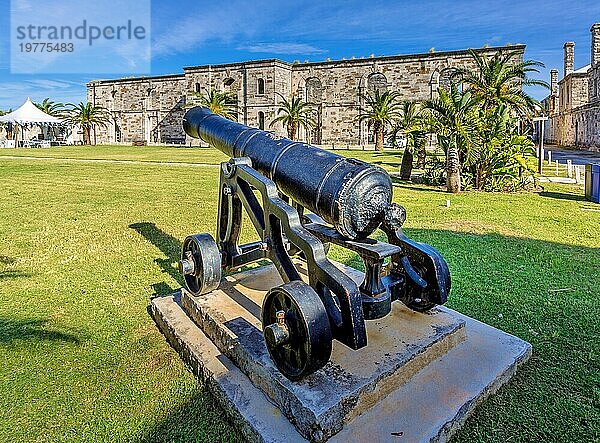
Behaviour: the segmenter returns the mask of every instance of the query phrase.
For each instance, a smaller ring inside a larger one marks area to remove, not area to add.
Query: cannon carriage
[[[399,301],[415,311],[423,312],[446,302],[450,287],[450,275],[443,257],[431,246],[411,240],[401,232],[406,216],[405,208],[392,202],[392,184],[389,175],[381,168],[300,142],[296,142],[217,116],[205,108],[196,107],[189,110],[184,117],[184,129],[188,135],[201,139],[230,156],[231,160],[220,165],[219,206],[216,242],[210,234],[196,234],[185,238],[179,266],[189,292],[199,297],[218,288],[223,270],[230,272],[251,263],[267,259],[274,264],[284,283],[268,292],[263,302],[261,314],[264,338],[270,356],[281,373],[292,380],[298,380],[322,367],[330,359],[333,338],[353,349],[359,349],[367,345],[365,321],[381,318],[390,313],[392,302]],[[326,255],[331,243],[358,253],[365,265],[365,276],[360,285],[339,269]],[[250,244],[239,244],[244,209],[261,239]],[[387,243],[369,237],[379,227],[387,237]],[[304,283],[297,265],[298,261],[304,264],[308,281]]]

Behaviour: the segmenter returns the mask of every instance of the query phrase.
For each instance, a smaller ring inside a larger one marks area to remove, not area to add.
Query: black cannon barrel
[[[275,136],[271,133],[244,125],[224,118],[213,113],[208,108],[194,107],[185,114],[183,124],[186,133],[192,137],[201,139],[231,157],[249,157],[254,168],[275,182],[281,191],[334,226],[339,233],[350,239],[359,239],[368,236],[380,225],[392,197],[392,184],[389,175],[381,168],[353,158],[347,158],[311,145]]]

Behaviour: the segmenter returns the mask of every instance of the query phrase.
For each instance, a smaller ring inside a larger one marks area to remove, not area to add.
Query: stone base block
[[[283,284],[274,267],[270,266],[237,274],[222,282],[219,289],[198,298],[183,290],[181,301],[186,312],[223,353],[235,363],[281,410],[295,425],[301,434],[312,441],[322,441],[340,431],[344,425],[405,383],[417,372],[464,340],[464,321],[449,313],[436,309],[428,314],[415,313],[398,302],[393,303],[392,312],[384,318],[367,322],[368,346],[355,351],[334,340],[331,358],[325,367],[297,382],[292,382],[280,373],[269,356],[263,337],[260,316],[262,301],[268,289]],[[362,274],[344,267],[348,273],[356,273],[357,278],[362,278]]]
[[[185,291],[173,296],[153,299],[151,307],[152,316],[169,341],[195,373],[204,380],[247,438],[252,441],[387,441],[400,434],[407,441],[445,441],[466,419],[478,403],[510,378],[518,364],[526,360],[532,347],[524,341],[441,306],[429,314],[414,313],[396,301],[392,313],[383,319],[368,322],[368,346],[355,352],[335,341],[331,361],[322,369],[299,382],[291,382],[279,373],[269,358],[260,329],[260,307],[265,291],[282,282],[273,267],[266,267],[229,276],[217,291],[197,299]],[[355,279],[363,278],[361,273],[345,268]]]

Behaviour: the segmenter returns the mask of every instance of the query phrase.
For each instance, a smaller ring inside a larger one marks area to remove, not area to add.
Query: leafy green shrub
[[[518,119],[510,115],[508,108],[504,104],[486,111],[481,109],[474,122],[475,126],[468,149],[465,154],[463,165],[463,170],[471,175],[473,187],[480,190],[489,191],[521,190],[531,180],[522,180],[523,177],[533,176],[534,171],[525,159],[525,155],[534,153],[533,144],[527,136],[519,133]]]
[[[423,184],[434,186],[440,186],[446,184],[446,179],[445,162],[441,160],[437,155],[430,155],[427,159],[425,166],[424,172],[417,181]]]

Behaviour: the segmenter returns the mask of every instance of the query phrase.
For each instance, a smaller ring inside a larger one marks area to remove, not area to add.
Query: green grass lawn
[[[224,154],[214,148],[184,147],[138,146],[140,147],[110,145],[112,146],[64,146],[45,148],[38,148],[0,149],[0,157],[32,157],[52,159],[93,160],[111,160],[141,162],[184,163],[211,164],[216,165],[229,159]],[[333,151],[341,155],[353,157],[376,164],[388,170],[398,170],[402,158],[400,150],[391,150],[383,152],[377,152],[372,150],[338,149]]]
[[[225,157],[210,149],[132,147],[71,147],[29,150],[0,149],[0,431],[0,441],[239,441],[241,435],[227,423],[223,414],[166,343],[146,311],[151,296],[168,294],[182,284],[175,267],[181,240],[190,233],[215,231],[218,168],[125,163],[90,163],[1,158],[6,155],[178,162],[217,163]],[[465,193],[451,197],[438,189],[417,185],[395,184],[395,200],[407,206],[407,233],[416,239],[434,244],[448,260],[454,284],[448,306],[532,342],[533,356],[512,381],[482,405],[454,440],[462,442],[549,441],[598,441],[600,437],[600,302],[600,206],[584,202],[580,186],[545,184],[544,192],[512,194]],[[337,151],[380,164],[390,170],[397,170],[401,158],[398,152]],[[355,258],[334,250],[335,258],[357,265]],[[244,241],[253,238],[249,230],[244,233]]]
[[[51,158],[97,160],[109,160],[155,162],[197,163],[206,164],[217,164],[229,158],[215,149],[210,148],[188,147],[184,146],[178,147],[140,146],[139,147],[125,146],[56,146],[58,147],[38,148],[0,149],[0,157],[5,156],[34,157]]]

